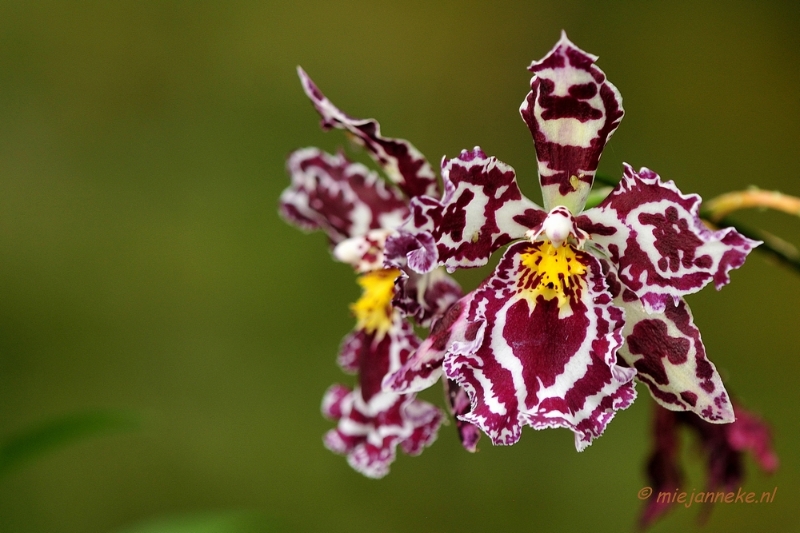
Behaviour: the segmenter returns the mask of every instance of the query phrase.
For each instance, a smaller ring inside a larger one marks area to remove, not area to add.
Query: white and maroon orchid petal
[[[349,412],[351,409],[352,398],[350,389],[343,385],[339,384],[334,384],[324,393],[321,409],[323,416],[332,420],[339,420],[345,412]]]
[[[469,397],[464,389],[455,382],[445,378],[443,381],[447,403],[450,413],[455,419],[456,426],[460,441],[465,449],[472,453],[477,452],[477,443],[480,438],[480,429],[476,426],[468,422],[464,421],[461,417],[467,414],[471,408]]]
[[[471,151],[464,151],[455,159],[443,160],[442,173],[446,191],[441,201],[430,198],[416,198],[411,203],[411,217],[403,224],[402,232],[416,236],[419,241],[425,233],[432,236],[437,251],[425,249],[421,240],[418,248],[411,247],[408,253],[410,267],[414,269],[423,262],[425,266],[443,265],[450,271],[460,268],[483,266],[495,250],[517,238],[524,236],[526,231],[543,220],[546,214],[535,204],[522,195],[517,185],[514,170],[494,157],[488,157],[478,146]],[[412,261],[411,252],[419,255],[416,263]]]
[[[713,280],[718,290],[729,281],[729,271],[742,265],[748,253],[760,243],[746,238],[732,228],[715,231],[709,230],[699,218],[700,196],[682,194],[672,181],[662,182],[657,174],[643,167],[638,173],[626,164],[622,181],[602,203],[578,217],[579,224],[590,236],[592,244],[610,259],[617,267],[621,281],[643,301],[649,311],[662,311],[678,300],[683,295],[696,292]]]
[[[332,386],[323,398],[322,413],[337,421],[337,427],[324,436],[325,445],[334,452],[347,455],[349,464],[364,475],[376,478],[385,476],[396,455],[396,448],[399,444],[407,453],[415,455],[434,440],[443,416],[439,409],[427,403],[415,399],[413,395],[401,395],[381,390],[381,383],[385,376],[405,363],[420,344],[412,326],[395,311],[389,331],[382,334],[358,329],[345,340],[340,361],[346,358],[346,369],[358,369],[358,386],[352,391],[341,385]]]
[[[426,274],[418,274],[414,271],[408,272],[402,272],[395,282],[395,296],[392,302],[393,307],[400,310],[406,317],[413,317],[418,324],[424,327],[429,327],[432,320],[443,315],[462,295],[461,287],[455,280],[441,269],[436,269]]]
[[[373,341],[373,336],[369,335],[366,331],[360,329],[356,329],[346,336],[342,341],[337,359],[337,363],[343,371],[350,374],[354,374],[358,371],[361,355],[368,347],[364,345]]]
[[[707,358],[699,331],[694,324],[688,305],[681,299],[676,305],[670,305],[662,313],[649,313],[642,304],[631,292],[624,289],[614,302],[625,310],[624,344],[617,353],[628,365],[637,370],[637,378],[647,386],[654,399],[665,408],[675,411],[692,411],[707,422],[716,423],[727,423],[735,421],[734,413],[727,393],[715,366]]]
[[[569,250],[570,274],[555,290],[547,278],[556,271],[536,270],[535,265],[543,265],[546,243],[522,242],[509,247],[494,273],[474,295],[469,310],[469,321],[485,326],[481,344],[474,350],[450,351],[444,363],[445,374],[468,392],[473,409],[461,418],[478,426],[497,444],[509,445],[518,441],[523,424],[539,429],[550,427],[568,427],[575,433],[577,450],[582,450],[600,435],[617,410],[627,408],[636,396],[632,381],[635,371],[616,365],[616,350],[621,345],[622,311],[613,305],[598,262],[587,253],[573,249]]]
[[[322,127],[326,129],[335,128],[342,129],[352,134],[355,138],[384,169],[391,180],[396,183],[409,197],[424,195],[435,196],[438,192],[438,183],[432,168],[421,153],[407,140],[381,137],[379,123],[373,119],[358,119],[350,117],[338,109],[321,92],[302,68],[298,67],[298,74],[305,92],[322,118]]]
[[[389,393],[379,393],[365,400],[362,390],[358,387],[336,404],[339,409],[333,418],[338,420],[337,427],[329,431],[324,438],[325,445],[333,452],[347,456],[348,462],[353,468],[367,477],[378,478],[385,476],[396,456],[396,448],[399,444],[408,455],[417,455],[436,438],[443,416],[440,410],[431,404],[416,399],[411,395],[400,395]],[[336,396],[346,387],[334,386]],[[325,397],[331,396],[330,391]]]
[[[405,405],[404,412],[405,419],[413,428],[411,434],[400,442],[401,447],[406,454],[414,456],[422,453],[423,449],[431,444],[436,440],[438,431],[443,419],[443,414],[436,406],[420,400],[414,399]]]
[[[369,230],[366,234],[355,236],[341,241],[333,248],[333,255],[336,260],[351,265],[359,273],[366,273],[377,270],[382,269],[385,262],[384,252],[386,240],[393,230],[385,229]]]
[[[396,371],[407,362],[420,346],[420,341],[414,332],[412,325],[395,311],[392,317],[392,324],[387,333],[381,336],[373,334],[366,334],[358,360],[358,376],[360,389],[365,401],[369,401],[373,396],[382,392],[382,382],[387,375]]]
[[[616,87],[606,80],[604,73],[594,65],[597,57],[578,49],[563,32],[560,41],[542,60],[534,61],[528,69],[535,74],[531,80],[531,91],[520,107],[520,112],[532,134],[536,151],[545,209],[549,210],[558,205],[564,205],[576,214],[582,210],[591,187],[603,148],[618,126],[623,116],[622,99]]]
[[[482,341],[482,325],[468,321],[468,315],[472,292],[450,307],[440,319],[434,323],[429,335],[410,358],[400,368],[386,376],[383,382],[384,390],[400,393],[418,392],[429,387],[438,380],[442,373],[442,363],[447,352],[454,351],[474,352]]]
[[[371,230],[398,227],[408,214],[407,202],[399,193],[389,186],[374,172],[362,165],[348,161],[343,154],[330,155],[314,147],[293,151],[287,162],[287,169],[291,177],[291,185],[282,193],[280,201],[280,212],[287,221],[307,230],[322,229],[334,244],[351,237],[363,235]]]

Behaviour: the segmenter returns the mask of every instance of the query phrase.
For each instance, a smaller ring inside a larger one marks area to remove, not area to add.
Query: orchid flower
[[[669,411],[656,406],[654,413],[653,434],[653,449],[647,464],[648,481],[653,491],[642,511],[639,524],[644,528],[651,525],[671,508],[673,503],[669,498],[665,500],[655,497],[661,493],[672,493],[683,488],[684,476],[680,463],[680,426],[689,428],[696,438],[697,448],[706,463],[706,486],[708,492],[725,491],[734,491],[739,488],[745,474],[744,461],[745,452],[749,452],[759,467],[767,473],[773,473],[778,468],[778,458],[773,448],[771,432],[767,424],[757,416],[736,403],[737,418],[734,423],[722,425],[708,423],[691,413]],[[712,507],[707,505],[703,507],[701,519],[706,518]]]
[[[409,214],[409,198],[422,194],[438,194],[438,182],[430,166],[418,150],[405,140],[383,138],[377,121],[354,119],[341,112],[325,97],[302,69],[298,69],[303,88],[322,117],[323,128],[341,128],[352,134],[385,170],[390,184],[362,164],[349,161],[342,153],[332,155],[315,148],[300,149],[290,155],[287,166],[293,184],[281,195],[280,211],[286,220],[305,230],[323,230],[329,237],[335,259],[350,264],[360,276],[357,281],[363,290],[363,296],[350,307],[357,321],[354,331],[343,340],[338,359],[343,370],[358,374],[358,385],[352,390],[337,383],[326,392],[322,405],[323,414],[339,423],[337,427],[326,434],[324,442],[331,451],[347,455],[351,467],[367,476],[377,478],[387,474],[398,444],[408,454],[418,454],[435,439],[443,415],[434,405],[415,399],[414,394],[401,394],[381,390],[381,383],[385,376],[399,368],[417,348],[420,342],[405,315],[412,315],[422,326],[439,316],[461,296],[460,286],[440,268],[423,274],[403,272],[405,254],[386,267],[393,258],[386,253],[384,244]]]
[[[384,379],[384,390],[411,392],[427,388],[443,374],[465,389],[471,409],[460,418],[481,428],[495,444],[514,445],[526,424],[536,429],[566,427],[574,431],[576,448],[581,451],[600,435],[617,411],[628,407],[635,400],[634,377],[646,385],[654,399],[667,410],[692,411],[711,424],[734,421],[732,406],[715,366],[707,359],[700,335],[683,296],[698,291],[712,280],[718,289],[729,281],[728,271],[742,265],[748,253],[758,244],[731,228],[710,231],[698,218],[699,196],[682,194],[671,181],[663,181],[652,170],[625,165],[622,181],[597,207],[583,211],[602,151],[624,116],[620,94],[595,64],[597,57],[578,49],[565,35],[542,60],[531,63],[531,89],[519,110],[533,137],[544,204],[543,209],[520,194],[513,169],[477,148],[442,162],[444,197],[418,196],[411,199],[411,215],[397,233],[387,239],[387,248],[402,240],[410,268],[422,273],[441,265],[450,270],[483,266],[497,249],[510,244],[492,274],[475,290],[462,298],[434,325],[430,335],[404,366]]]

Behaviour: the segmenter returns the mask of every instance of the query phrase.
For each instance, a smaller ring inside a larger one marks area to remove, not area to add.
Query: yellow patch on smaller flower
[[[570,244],[566,243],[556,249],[549,240],[533,245],[529,252],[522,253],[521,263],[525,268],[519,279],[518,286],[526,290],[528,299],[534,304],[539,294],[547,300],[558,298],[558,304],[559,308],[563,307],[571,294],[582,285],[584,276],[587,270],[586,266],[579,261],[575,250]]]
[[[371,334],[376,333],[380,339],[390,329],[392,321],[392,311],[391,302],[394,295],[394,282],[400,274],[399,269],[381,269],[359,276],[357,282],[363,289],[363,295],[354,303],[350,307],[357,320],[356,327]]]

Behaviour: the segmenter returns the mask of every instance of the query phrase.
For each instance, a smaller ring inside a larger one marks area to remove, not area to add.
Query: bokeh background
[[[471,531],[628,531],[635,526],[648,449],[652,401],[640,385],[638,402],[613,420],[603,437],[579,455],[567,430],[527,431],[513,448],[492,447],[485,438],[474,456],[461,450],[451,424],[420,457],[401,456],[383,481],[364,479],[322,446],[321,437],[332,425],[318,414],[321,395],[333,381],[353,382],[334,365],[338,343],[354,324],[346,306],[359,295],[350,270],[331,261],[322,234],[304,235],[277,218],[277,198],[288,182],[284,159],[295,148],[314,145],[333,151],[347,142],[341,132],[323,133],[296,77],[295,66],[301,64],[335,103],[354,116],[379,118],[385,134],[409,139],[433,162],[477,145],[516,168],[524,192],[538,199],[533,145],[517,110],[528,89],[527,65],[551,49],[563,27],[578,46],[600,56],[599,65],[623,94],[626,116],[603,156],[600,173],[619,177],[622,162],[648,167],[705,198],[753,185],[799,195],[800,95],[800,5],[796,2],[366,2],[205,2],[153,1],[106,2],[3,2],[0,6],[0,441],[73,413],[118,412],[137,420],[135,427],[79,439],[11,468],[0,479],[0,530],[7,532],[113,532],[151,521],[187,516],[211,532],[253,519],[259,530],[348,532]],[[798,393],[800,382],[800,276],[755,253],[721,293],[709,288],[689,298],[709,354],[735,395],[772,423],[781,462],[779,473],[767,478],[749,460],[745,490],[778,490],[773,504],[716,506],[704,531],[796,530],[800,487]],[[734,217],[800,244],[800,220],[773,213],[745,212]],[[677,508],[652,531],[694,529],[699,508]],[[704,487],[698,458],[688,446],[689,490]],[[486,272],[460,273],[464,286],[473,287]],[[422,396],[441,405],[440,390]]]

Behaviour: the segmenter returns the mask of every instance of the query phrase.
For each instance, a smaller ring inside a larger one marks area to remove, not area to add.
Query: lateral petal
[[[385,376],[382,389],[399,393],[417,392],[426,389],[438,380],[442,373],[442,363],[447,352],[456,351],[472,352],[481,344],[483,337],[482,324],[471,322],[468,318],[471,300],[474,293],[470,293],[451,306],[443,316],[435,322],[428,336],[408,360],[398,369]]]
[[[441,201],[426,196],[411,200],[411,215],[401,228],[401,234],[389,239],[387,247],[393,245],[392,241],[404,240],[397,248],[404,247],[407,251],[409,267],[422,273],[441,264],[451,272],[457,268],[477,267],[485,264],[494,251],[515,239],[524,236],[526,231],[541,223],[546,215],[537,205],[523,196],[518,187],[513,168],[484,153],[477,147],[471,151],[463,150],[458,157],[450,160],[443,159],[442,168],[445,193]],[[429,240],[435,244],[435,250],[425,243]]]
[[[562,31],[561,39],[544,58],[531,64],[528,70],[534,73],[531,82],[531,90],[519,110],[532,135],[536,151],[545,210],[549,211],[557,205],[565,205],[574,215],[582,210],[591,187],[603,148],[618,126],[624,114],[621,97],[616,87],[606,80],[604,73],[594,65],[597,57],[577,48]]]
[[[280,200],[280,213],[289,222],[307,231],[318,229],[325,231],[333,244],[355,236],[362,236],[372,230],[398,227],[408,214],[407,202],[396,190],[388,186],[377,174],[361,164],[349,162],[343,154],[332,155],[315,148],[306,148],[294,151],[288,158],[287,169],[291,178],[291,185],[283,191]]]
[[[696,292],[713,280],[718,290],[729,281],[729,271],[742,265],[748,253],[760,243],[746,238],[730,227],[717,231],[709,230],[699,218],[700,196],[682,194],[672,181],[663,182],[655,172],[643,167],[638,173],[626,164],[622,181],[602,203],[578,216],[578,225],[590,235],[591,243],[616,265],[622,282],[642,300],[649,311],[661,311],[678,301],[681,296]]]
[[[350,117],[341,111],[326,98],[302,68],[298,67],[297,71],[305,92],[322,118],[322,129],[339,128],[351,133],[360,144],[364,146],[375,161],[383,167],[388,177],[395,183],[410,197],[422,195],[438,195],[438,183],[432,168],[421,153],[407,140],[382,137],[379,123],[373,119],[358,119]]]

